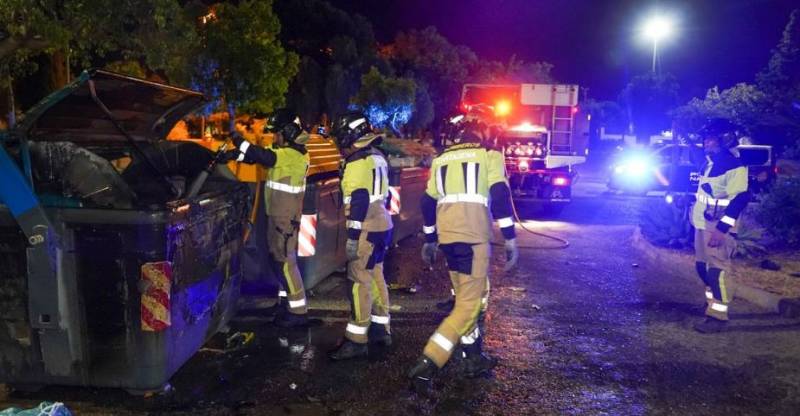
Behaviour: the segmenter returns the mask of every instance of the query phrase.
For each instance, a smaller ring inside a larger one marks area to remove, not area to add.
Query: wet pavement
[[[745,414],[788,415],[800,413],[800,320],[787,320],[740,300],[734,301],[729,331],[713,335],[700,335],[691,326],[703,318],[691,310],[704,302],[703,288],[691,270],[664,270],[648,263],[630,244],[644,198],[605,194],[601,176],[584,175],[577,183],[575,201],[555,218],[542,219],[535,209],[521,208],[526,227],[566,238],[571,244],[562,250],[532,248],[557,244],[517,229],[522,251],[519,268],[503,275],[500,247],[495,250],[492,272],[492,291],[487,321],[486,350],[500,360],[491,377],[473,380],[462,378],[459,361],[453,361],[436,377],[436,395],[428,400],[408,393],[405,373],[419,355],[425,342],[444,316],[434,305],[449,296],[449,282],[442,260],[429,272],[418,261],[420,242],[415,237],[402,242],[387,261],[387,274],[419,282],[419,293],[392,292],[394,345],[387,348],[373,348],[366,360],[337,363],[328,361],[325,354],[343,334],[348,314],[343,276],[333,275],[315,291],[310,303],[315,324],[307,330],[281,330],[271,325],[268,312],[242,313],[232,324],[231,332],[254,331],[255,340],[237,349],[225,350],[224,335],[207,345],[172,378],[170,393],[138,398],[120,390],[49,387],[36,393],[0,393],[0,409],[12,405],[31,407],[43,400],[62,400],[79,414],[304,415],[465,415],[604,414],[614,415],[685,414],[716,415]]]

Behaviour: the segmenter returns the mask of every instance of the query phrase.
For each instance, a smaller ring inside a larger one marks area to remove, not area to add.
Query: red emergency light
[[[559,176],[560,177],[554,177],[551,183],[555,186],[566,186],[570,183],[568,178]]]

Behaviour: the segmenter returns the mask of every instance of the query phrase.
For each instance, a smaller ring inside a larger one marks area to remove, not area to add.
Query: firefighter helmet
[[[331,134],[335,139],[340,148],[345,149],[351,147],[361,148],[365,147],[377,139],[382,137],[382,135],[374,133],[371,125],[368,119],[363,113],[354,111],[345,114],[338,118],[332,127]]]
[[[301,145],[305,145],[309,137],[306,133],[302,135],[303,131],[300,119],[295,112],[286,108],[281,108],[272,113],[267,119],[267,123],[264,130],[271,133],[280,133],[285,141]]]
[[[698,132],[701,138],[715,137],[719,140],[719,144],[723,147],[728,148],[735,147],[738,143],[738,127],[727,119],[719,118],[711,118]]]

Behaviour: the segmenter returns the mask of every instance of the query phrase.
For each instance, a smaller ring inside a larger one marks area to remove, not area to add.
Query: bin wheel
[[[149,389],[146,388],[142,389],[138,389],[130,388],[124,390],[129,394],[135,396],[151,397],[156,396],[163,396],[171,394],[174,390],[170,383],[166,383],[160,387]]]
[[[31,384],[27,383],[25,384],[9,384],[8,387],[15,391],[27,393],[37,393],[46,386],[43,384]]]

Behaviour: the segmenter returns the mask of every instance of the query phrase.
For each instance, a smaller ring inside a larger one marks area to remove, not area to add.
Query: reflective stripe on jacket
[[[306,177],[309,164],[309,155],[290,147],[275,147],[271,150],[276,154],[276,162],[274,166],[268,169],[264,190],[266,212],[268,216],[284,216],[298,219],[302,211],[303,200],[306,181]]]
[[[739,216],[746,206],[749,199],[748,186],[748,169],[737,158],[727,151],[723,151],[718,154],[707,157],[707,162],[702,171],[691,216],[691,222],[697,229],[705,230],[708,221],[719,221],[718,228],[724,232],[729,231],[732,227],[735,231]]]
[[[500,184],[507,189],[508,185],[503,155],[499,151],[487,149],[476,143],[466,143],[449,147],[432,162],[431,172],[427,185],[426,194],[436,201],[436,230],[439,242],[443,244],[458,242],[477,244],[487,242],[491,239],[490,191],[493,185]],[[511,221],[510,217],[502,220]]]
[[[341,182],[343,198],[349,230],[361,230],[370,232],[385,231],[391,229],[393,225],[390,214],[387,208],[389,181],[389,166],[383,154],[374,148],[370,148],[359,151],[347,158]],[[358,205],[362,203],[358,195],[364,196],[367,208]]]

